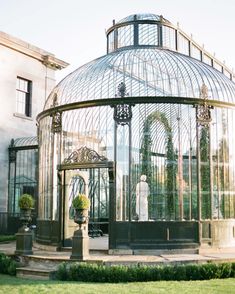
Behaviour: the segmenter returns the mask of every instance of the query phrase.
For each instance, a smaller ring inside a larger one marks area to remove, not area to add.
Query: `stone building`
[[[69,64],[57,58],[53,54],[32,45],[26,42],[0,31],[0,99],[1,103],[0,116],[0,165],[1,169],[0,176],[0,212],[2,216],[8,209],[8,184],[9,162],[8,149],[12,138],[27,137],[35,137],[37,133],[36,120],[37,114],[42,110],[46,98],[51,91],[55,84],[55,71],[64,68]],[[24,142],[24,145],[31,140],[22,140],[18,142]],[[2,225],[5,221],[1,219]]]

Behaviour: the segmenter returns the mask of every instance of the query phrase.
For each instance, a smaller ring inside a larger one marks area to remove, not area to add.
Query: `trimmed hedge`
[[[16,275],[16,262],[9,257],[2,253],[0,253],[0,273],[4,274],[15,275]]]
[[[3,242],[8,242],[16,240],[16,239],[15,235],[0,235],[0,243]]]
[[[109,266],[94,264],[80,263],[76,262],[72,263],[64,262],[58,268],[56,275],[56,279],[66,281],[100,282],[110,283],[129,282],[139,282],[168,280],[199,280],[218,279],[235,277],[235,263],[221,263],[217,264],[213,263],[203,264],[195,264],[167,266],[143,266],[145,265],[127,266],[119,265]]]

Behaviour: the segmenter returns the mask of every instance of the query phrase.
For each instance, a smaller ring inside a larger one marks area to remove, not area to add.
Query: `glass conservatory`
[[[76,227],[73,218],[72,199],[79,193],[86,193],[91,199],[90,226],[101,229],[109,234],[109,251],[114,253],[120,250],[135,253],[144,250],[190,250],[195,251],[201,248],[212,248],[235,247],[235,109],[235,86],[233,73],[222,63],[197,44],[180,29],[161,16],[150,14],[130,15],[118,22],[113,21],[112,27],[107,30],[107,54],[88,63],[71,73],[56,86],[45,103],[44,111],[38,115],[39,155],[39,184],[37,241],[46,244],[56,244],[59,248],[71,245],[71,238]]]
[[[18,202],[21,194],[27,193],[32,195],[35,201],[35,209],[32,215],[32,223],[36,224],[37,212],[38,180],[38,142],[37,137],[20,137],[22,138],[12,139],[9,148],[9,160],[8,183],[8,189],[9,193],[8,202],[8,218],[6,222],[8,224],[7,229],[7,233],[15,233],[20,225],[20,210]]]

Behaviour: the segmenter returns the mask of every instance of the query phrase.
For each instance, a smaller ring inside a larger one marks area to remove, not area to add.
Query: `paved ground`
[[[191,254],[181,254],[141,255],[110,255],[107,253],[108,245],[108,240],[107,236],[96,238],[90,238],[90,261],[101,261],[107,264],[134,264],[138,263],[144,264],[181,263],[202,263],[210,261],[222,262],[231,261],[235,262],[235,250],[228,252],[223,251],[211,253]],[[41,247],[37,244],[34,244],[33,251],[34,255],[30,258],[59,262],[66,260],[70,260],[71,251],[56,252],[55,247]],[[16,243],[12,242],[7,244],[0,244],[0,253],[3,253],[11,255],[14,254]]]

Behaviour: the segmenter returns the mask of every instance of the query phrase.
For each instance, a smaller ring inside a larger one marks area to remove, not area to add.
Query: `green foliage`
[[[162,124],[164,128],[166,135],[166,174],[167,176],[166,183],[167,215],[170,220],[174,217],[175,205],[176,185],[177,165],[176,160],[176,156],[173,143],[172,130],[165,114],[159,111],[155,111],[148,116],[145,121],[143,129],[143,137],[141,149],[142,151],[142,169],[141,173],[146,175],[151,189],[154,185],[153,184],[151,162],[151,147],[152,143],[151,134],[151,127],[154,122],[158,122]]]
[[[4,274],[15,275],[16,273],[16,262],[11,259],[11,258],[2,253],[0,253],[0,273]]]
[[[174,212],[175,208],[174,197],[175,199],[176,189],[176,183],[177,167],[174,149],[173,144],[173,140],[171,132],[168,135],[166,150],[167,163],[166,167],[167,179],[166,185],[167,197],[167,214],[169,218],[169,219],[173,219]]]
[[[0,242],[6,242],[16,240],[16,239],[15,235],[0,235]]]
[[[202,218],[207,219],[205,218],[210,218],[210,205],[211,207],[210,198],[210,187],[211,183],[210,176],[210,149],[209,151],[210,145],[210,139],[209,126],[204,126],[201,128],[200,139],[200,159],[201,163],[200,168],[201,181],[202,201]]]
[[[75,209],[89,209],[90,205],[90,201],[88,197],[84,194],[78,194],[78,196],[77,196],[73,199],[72,204]]]
[[[56,275],[56,279],[67,281],[100,282],[109,283],[132,282],[158,281],[163,280],[168,281],[173,280],[177,281],[188,280],[198,280],[217,279],[233,277],[235,276],[235,263],[226,263],[216,264],[212,263],[196,265],[192,265],[156,266],[142,266],[144,265],[128,266],[120,265],[108,266],[96,264],[82,263],[78,263],[62,263],[58,268]]]
[[[34,200],[32,196],[33,195],[28,194],[24,194],[20,196],[18,204],[21,209],[32,209],[34,206]]]

